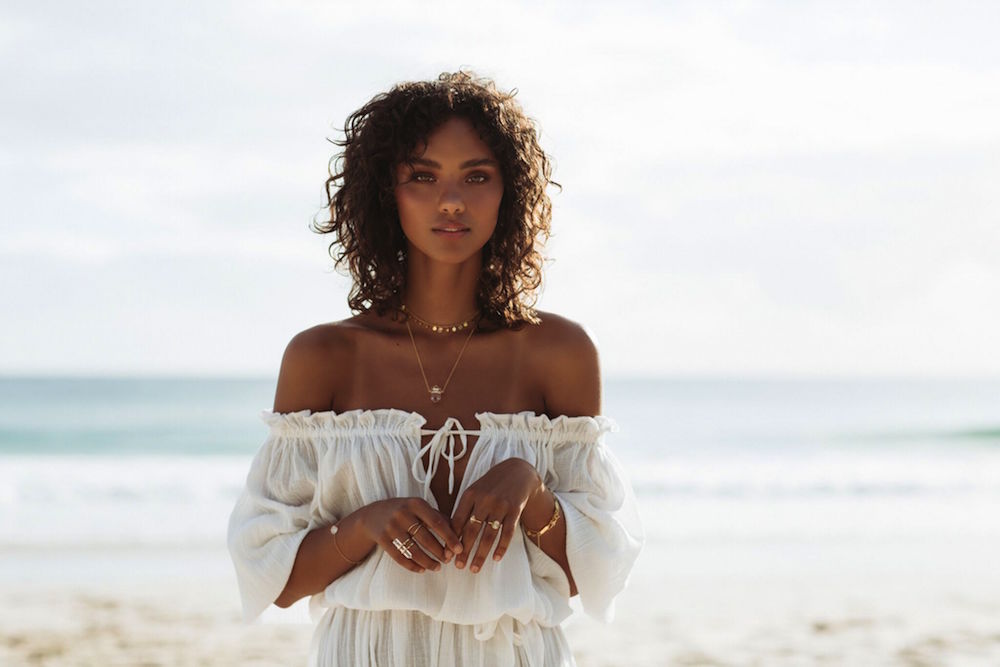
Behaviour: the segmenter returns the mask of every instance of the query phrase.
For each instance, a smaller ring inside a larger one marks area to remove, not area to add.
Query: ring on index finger
[[[479,519],[473,514],[469,517],[468,521],[471,523],[483,523],[483,520]]]
[[[499,531],[502,527],[502,521],[493,519],[495,520],[487,521],[487,525],[494,530]]]
[[[413,524],[407,529],[407,533],[413,538],[424,526],[423,522],[418,521]]]

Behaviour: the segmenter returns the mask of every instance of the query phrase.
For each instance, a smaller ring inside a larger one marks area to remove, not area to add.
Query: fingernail
[[[459,560],[457,560],[456,563],[456,567],[460,568],[458,569],[463,569],[465,564],[463,561]]]
[[[450,561],[454,554],[449,550],[446,550],[444,556],[445,554],[445,562],[446,562]]]
[[[474,565],[470,568],[473,573],[477,573],[479,570],[480,569],[479,566]]]
[[[457,554],[462,553],[463,549],[461,543],[454,548],[454,552]]]
[[[494,558],[495,561],[499,561],[501,559],[502,555],[500,554],[496,554],[495,553]]]

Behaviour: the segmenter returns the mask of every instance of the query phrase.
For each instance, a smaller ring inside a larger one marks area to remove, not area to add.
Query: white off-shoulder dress
[[[436,431],[421,428],[427,420],[418,413],[388,408],[334,412],[260,413],[270,432],[252,461],[244,489],[228,521],[228,545],[237,575],[245,621],[255,621],[283,590],[303,538],[314,528],[330,525],[363,506],[386,498],[417,496],[438,508],[429,483],[441,461],[454,472],[454,462],[466,454],[467,434],[480,436],[472,450],[456,497],[497,463],[514,456],[534,464],[548,487],[558,496],[566,521],[566,552],[584,612],[608,622],[614,613],[614,598],[623,588],[644,539],[633,495],[619,462],[605,444],[603,435],[618,428],[605,416],[550,417],[529,412],[512,414],[476,413],[480,429],[466,432],[453,417]],[[569,582],[559,565],[518,530],[501,562],[487,558],[478,574],[446,564],[437,572],[414,573],[402,568],[378,546],[365,560],[309,599],[310,616],[317,625],[309,649],[309,665],[401,667],[523,665],[536,667],[575,664],[559,624],[571,615]],[[426,445],[421,445],[421,434],[434,434]],[[429,465],[425,471],[422,456],[429,452]]]

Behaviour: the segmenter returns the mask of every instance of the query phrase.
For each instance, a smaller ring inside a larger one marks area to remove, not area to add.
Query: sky
[[[334,271],[327,238],[308,230],[314,217],[322,218],[327,168],[347,115],[394,84],[464,67],[514,90],[554,162],[553,230],[540,307],[585,324],[598,343],[605,377],[686,375],[909,376],[1000,374],[1000,89],[1000,4],[983,2],[648,2],[369,3],[205,0],[198,2],[5,2],[0,9],[0,199],[0,374],[137,375],[276,375],[286,343],[302,329],[348,317],[349,278]]]

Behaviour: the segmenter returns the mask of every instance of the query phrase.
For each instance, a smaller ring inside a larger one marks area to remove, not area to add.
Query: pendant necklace
[[[442,400],[444,392],[447,387],[469,342],[476,328],[476,323],[472,324],[468,335],[447,378],[442,386],[435,385],[431,386],[428,382],[408,319],[406,323],[407,328],[424,382],[432,403],[437,403]],[[466,322],[466,327],[473,318],[470,318]],[[404,305],[402,310],[406,310]]]

